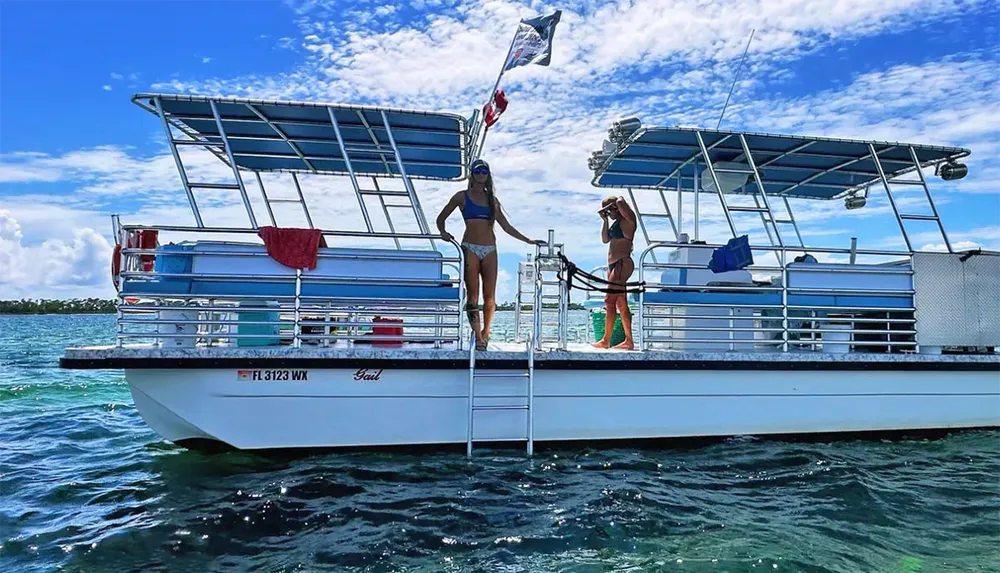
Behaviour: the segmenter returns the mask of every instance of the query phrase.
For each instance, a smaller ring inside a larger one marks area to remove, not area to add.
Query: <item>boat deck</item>
[[[288,367],[333,368],[360,367],[390,367],[410,369],[469,368],[469,351],[457,349],[453,344],[434,349],[432,345],[407,343],[395,347],[346,344],[340,342],[327,346],[283,347],[261,347],[201,346],[193,348],[166,348],[150,345],[101,346],[70,348],[66,350],[61,365],[70,368],[135,368],[148,369]],[[689,352],[658,350],[636,351],[595,349],[588,344],[568,344],[567,350],[547,349],[534,353],[535,368],[577,369],[800,369],[831,368],[844,369],[967,368],[1000,370],[1000,354],[935,355],[908,353],[827,353],[810,351],[774,352],[709,351]],[[528,356],[523,343],[491,342],[489,350],[476,352],[477,365],[488,368],[523,367]]]

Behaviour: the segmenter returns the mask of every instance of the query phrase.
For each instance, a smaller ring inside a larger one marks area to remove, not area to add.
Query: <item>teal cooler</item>
[[[273,301],[244,301],[239,304],[240,308],[259,307],[263,310],[257,311],[238,312],[238,323],[251,322],[262,322],[266,321],[276,323],[271,325],[251,324],[239,324],[237,328],[237,334],[264,335],[272,335],[274,338],[237,338],[237,347],[264,346],[275,346],[280,344],[280,327],[277,323],[279,319],[278,303]]]

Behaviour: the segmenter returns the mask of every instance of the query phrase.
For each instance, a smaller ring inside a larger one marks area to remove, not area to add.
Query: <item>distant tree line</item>
[[[0,314],[112,314],[116,312],[115,301],[95,298],[85,299],[53,300],[38,299],[34,300],[30,299],[14,300],[0,300]]]
[[[515,303],[507,302],[508,303],[497,304],[497,311],[512,311],[516,310]],[[584,306],[577,303],[571,303],[567,306],[569,310],[584,310]],[[542,308],[554,309],[558,306],[556,303],[544,303]],[[533,306],[529,303],[523,305],[523,308],[530,310]]]
[[[95,298],[85,299],[51,300],[42,299],[0,300],[0,314],[112,314],[116,312],[115,301]],[[509,302],[497,305],[497,311],[515,311],[515,304]],[[576,303],[570,303],[569,310],[583,310],[583,306]],[[544,308],[554,308],[558,306],[554,303],[545,303]],[[531,305],[527,304],[523,308],[531,310]]]

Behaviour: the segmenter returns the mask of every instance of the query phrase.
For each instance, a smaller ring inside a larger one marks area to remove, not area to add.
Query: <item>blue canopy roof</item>
[[[466,148],[468,140],[466,120],[459,115],[387,108],[311,102],[280,101],[163,94],[137,94],[132,99],[138,106],[158,115],[155,100],[159,100],[168,122],[191,138],[219,143],[222,139],[211,108],[214,101],[235,160],[240,168],[253,171],[280,171],[347,175],[348,171],[330,114],[334,115],[353,170],[359,176],[400,176],[386,126],[387,122],[407,175],[412,178],[440,180],[459,180],[466,176]],[[228,164],[228,159],[220,146],[208,148]]]
[[[969,155],[970,151],[962,148],[883,142],[672,127],[639,128],[618,145],[605,142],[612,148],[596,154],[597,164],[592,164],[595,174],[592,184],[599,187],[630,188],[675,188],[679,176],[682,190],[693,191],[695,171],[702,179],[702,190],[710,179],[697,137],[699,132],[714,166],[721,162],[740,163],[749,169],[739,135],[743,134],[769,196],[817,199],[836,199],[854,190],[880,181],[877,168],[871,157],[869,146],[873,144],[887,179],[916,170],[909,150],[912,146],[923,168]],[[746,184],[727,192],[754,194],[758,188],[750,176]]]

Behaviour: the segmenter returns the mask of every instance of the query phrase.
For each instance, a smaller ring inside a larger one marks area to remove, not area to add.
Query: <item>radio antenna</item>
[[[751,32],[746,48],[737,70],[729,93],[719,119],[716,129],[719,129],[723,120],[724,115],[729,103],[740,73],[754,35],[755,27]]]

